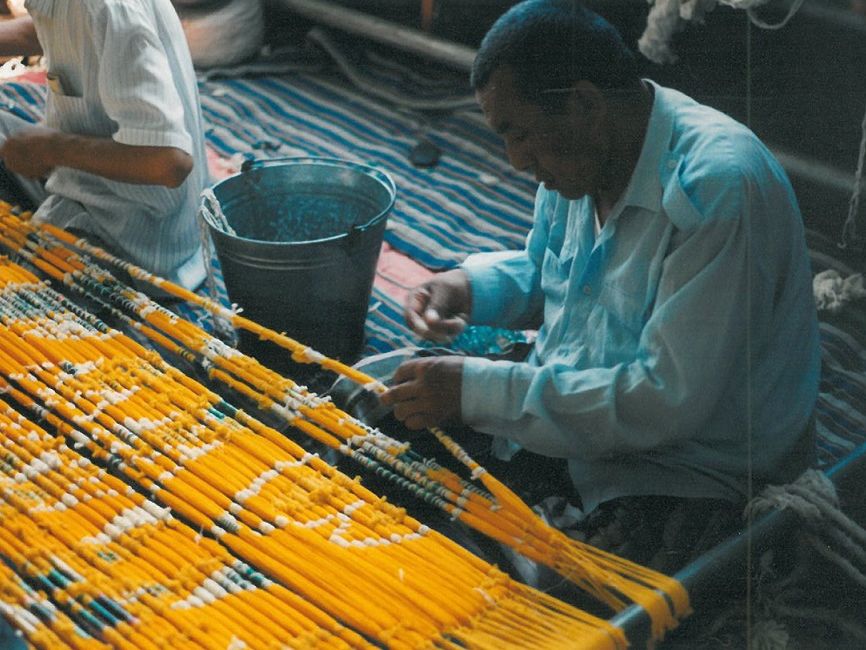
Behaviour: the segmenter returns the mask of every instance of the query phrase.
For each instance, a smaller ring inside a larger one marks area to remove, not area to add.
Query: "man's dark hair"
[[[473,65],[470,82],[474,90],[483,90],[495,70],[504,65],[511,66],[514,71],[517,90],[523,99],[547,106],[553,110],[565,100],[563,93],[542,93],[546,90],[570,88],[576,81],[587,80],[603,90],[629,88],[638,81],[637,63],[634,56],[612,25],[574,0],[526,0],[514,6],[497,20],[483,39]]]

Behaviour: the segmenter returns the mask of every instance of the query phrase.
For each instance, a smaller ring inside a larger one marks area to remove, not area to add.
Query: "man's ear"
[[[572,104],[572,109],[576,115],[594,125],[600,123],[607,111],[607,99],[599,88],[591,82],[586,80],[578,80],[574,85],[569,100]]]

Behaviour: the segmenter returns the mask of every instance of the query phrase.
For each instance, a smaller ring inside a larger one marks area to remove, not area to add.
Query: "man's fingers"
[[[393,408],[394,416],[411,429],[421,429],[438,424],[446,419],[459,416],[460,408],[460,375],[463,359],[459,357],[427,357],[406,361],[398,367],[391,382],[392,387],[381,396],[382,403]]]
[[[417,430],[436,425],[438,420],[436,416],[430,409],[429,405],[423,400],[414,399],[408,401],[396,403],[393,412],[395,417],[411,430]]]
[[[407,297],[404,307],[406,322],[412,330],[422,337],[439,342],[447,342],[463,330],[469,317],[465,312],[468,307],[460,296],[460,288],[455,285],[453,278],[447,272],[412,290]]]
[[[433,294],[432,290],[428,283],[424,283],[411,289],[405,301],[404,306],[407,310],[412,311],[416,313],[421,314],[428,308],[431,302]]]
[[[407,325],[417,334],[422,337],[426,338],[430,331],[427,321],[418,313],[406,310],[405,315]]]
[[[406,402],[401,402],[395,405],[394,412],[394,416],[408,426],[410,421],[417,424],[423,423],[425,420],[424,412],[417,400],[413,400]],[[420,428],[418,426],[409,428]]]
[[[380,400],[387,406],[392,406],[404,402],[416,399],[419,394],[420,387],[417,381],[418,369],[419,360],[409,360],[401,364],[395,371],[390,383],[391,387],[384,393],[380,396]]]
[[[427,320],[425,324],[427,329],[423,337],[438,343],[449,343],[466,328],[466,320],[459,316],[446,319],[441,319],[434,322]]]
[[[425,283],[410,290],[405,303],[406,308],[420,313],[426,308],[430,300],[431,295],[428,287]]]
[[[426,286],[422,286],[411,291],[406,300],[404,308],[404,313],[405,319],[410,328],[422,337],[426,336],[429,330],[428,325],[424,318],[423,314],[427,311],[427,307],[430,299],[430,293]]]
[[[410,359],[400,364],[394,373],[391,383],[395,388],[399,385],[404,384],[416,378],[418,374],[419,364],[423,364],[425,362],[420,359]]]
[[[467,322],[467,318],[462,313],[449,318],[441,319],[438,323],[437,331],[454,337],[465,329]]]
[[[402,384],[396,385],[388,390],[380,396],[380,401],[387,406],[391,406],[401,402],[404,402],[414,398],[417,388],[409,384],[404,383]]]

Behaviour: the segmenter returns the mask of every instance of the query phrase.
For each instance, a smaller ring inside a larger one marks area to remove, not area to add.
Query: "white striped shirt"
[[[45,186],[50,196],[38,209],[34,219],[94,233],[132,262],[192,289],[205,278],[195,213],[200,192],[209,181],[200,106],[195,75],[185,36],[170,0],[28,0],[25,4],[31,16],[43,49],[50,79],[45,124],[72,134],[109,137],[126,145],[177,147],[194,157],[194,170],[179,188],[118,182],[70,168],[59,167],[52,172]]]

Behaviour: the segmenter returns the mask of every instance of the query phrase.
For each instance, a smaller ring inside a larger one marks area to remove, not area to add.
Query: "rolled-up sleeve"
[[[100,97],[107,115],[118,125],[113,137],[118,143],[142,146],[172,146],[190,154],[193,150],[192,138],[185,126],[183,105],[170,72],[171,68],[161,47],[156,33],[149,27],[150,21],[133,15],[142,8],[127,4],[114,3],[91,17],[94,46],[100,58],[100,64],[98,84]]]

